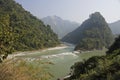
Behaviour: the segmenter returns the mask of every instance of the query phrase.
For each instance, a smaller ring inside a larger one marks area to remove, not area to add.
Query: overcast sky
[[[39,17],[37,18],[42,18],[47,16],[51,16],[55,15],[60,17],[66,20],[76,21],[77,22],[81,23],[90,16],[88,15],[97,11],[98,12],[99,12],[105,17],[106,21],[110,23],[115,21],[120,20],[120,0],[14,0],[16,1],[22,5],[25,9],[33,14],[33,15]]]

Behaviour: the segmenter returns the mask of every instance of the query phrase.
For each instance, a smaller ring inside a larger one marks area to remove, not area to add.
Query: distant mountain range
[[[71,32],[77,28],[80,24],[75,22],[72,22],[68,20],[64,20],[61,18],[57,16],[49,16],[42,18],[42,21],[45,23],[43,24],[50,25],[53,31],[57,34],[60,39],[70,32]]]
[[[120,34],[120,20],[109,24],[109,26],[111,29],[114,35],[115,34]]]
[[[94,12],[96,13],[91,14],[88,19],[83,22],[80,27],[79,27],[70,33],[68,33],[63,39],[62,37],[62,41],[75,44],[77,45],[75,49],[76,50],[86,50],[99,49],[103,49],[101,48],[106,47],[108,48],[113,41],[113,36],[112,32],[104,18],[99,12]]]

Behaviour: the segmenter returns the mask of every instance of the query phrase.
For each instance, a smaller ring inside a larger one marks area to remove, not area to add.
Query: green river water
[[[50,62],[53,64],[47,64],[46,67],[48,67],[47,71],[51,73],[53,76],[53,78],[49,80],[57,80],[57,78],[63,77],[67,75],[67,73],[68,75],[70,71],[70,67],[76,62],[84,60],[82,59],[87,59],[92,56],[96,56],[96,55],[98,56],[103,55],[105,54],[105,50],[100,51],[96,50],[88,52],[81,53],[77,54],[79,53],[75,54],[73,51],[74,49],[74,45],[70,45],[66,47],[61,49],[55,49],[42,51],[30,52],[33,54],[22,55],[24,56],[18,56],[25,59],[26,59],[30,61],[39,60],[46,62]]]

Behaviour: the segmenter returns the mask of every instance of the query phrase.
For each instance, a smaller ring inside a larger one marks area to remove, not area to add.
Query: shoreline
[[[49,50],[55,50],[59,49],[57,50],[67,48],[68,46],[64,44],[60,44],[59,46],[53,47],[42,49],[35,50],[31,51],[21,51],[15,52],[11,54],[8,55],[7,59],[11,59],[18,56],[22,56],[30,54],[33,54],[39,52],[43,52]]]

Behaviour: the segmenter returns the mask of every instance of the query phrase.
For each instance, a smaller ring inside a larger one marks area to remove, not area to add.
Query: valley
[[[40,61],[40,62],[44,62],[46,64],[41,64],[45,66],[43,67],[48,67],[47,71],[51,74],[52,74],[53,78],[52,76],[51,80],[56,80],[57,78],[61,78],[68,74],[69,74],[70,70],[70,68],[75,62],[79,61],[83,61],[84,59],[88,59],[89,57],[96,56],[100,56],[105,55],[105,53],[106,49],[102,50],[103,51],[98,50],[90,51],[91,52],[86,52],[79,54],[74,53],[74,47],[76,46],[69,44],[69,47],[68,45],[60,47],[50,48],[44,50],[36,51],[20,52],[16,53],[18,54],[13,54],[11,55],[15,55],[14,58],[19,59],[25,60],[25,61],[33,63],[33,64]],[[9,59],[9,56],[8,57]]]
[[[120,78],[120,20],[120,14],[119,16],[120,11],[118,10],[120,7],[119,3],[112,0],[107,1],[107,0],[101,0],[96,2],[95,0],[90,1],[82,0],[29,0],[31,1],[23,0],[0,0],[0,80],[119,80]],[[106,2],[110,4],[105,4]]]

